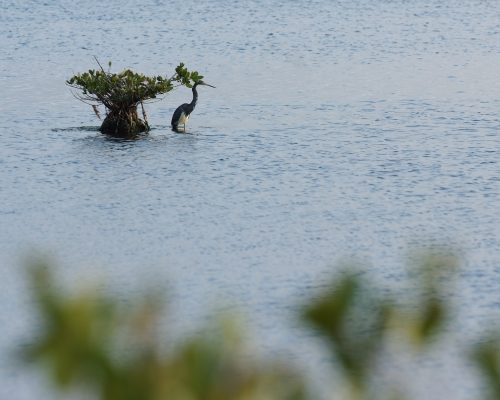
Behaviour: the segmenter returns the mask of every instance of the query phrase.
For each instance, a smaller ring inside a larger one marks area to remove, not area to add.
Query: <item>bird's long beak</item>
[[[216,87],[206,83],[202,83],[202,85],[205,85],[213,88],[217,88]]]

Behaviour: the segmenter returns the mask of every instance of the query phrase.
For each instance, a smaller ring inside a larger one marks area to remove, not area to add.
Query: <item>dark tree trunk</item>
[[[149,131],[149,127],[147,123],[138,117],[137,108],[133,107],[125,110],[113,110],[108,113],[99,130],[104,134],[120,138],[134,138],[138,133]]]

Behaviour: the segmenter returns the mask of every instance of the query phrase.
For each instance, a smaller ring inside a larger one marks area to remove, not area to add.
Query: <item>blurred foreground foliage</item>
[[[200,399],[214,400],[225,399],[305,399],[305,392],[301,377],[290,368],[277,362],[264,362],[257,364],[249,360],[238,331],[229,323],[203,336],[197,336],[184,340],[170,353],[162,352],[157,330],[161,306],[159,297],[148,295],[138,300],[133,307],[121,305],[115,300],[104,297],[95,291],[84,291],[70,295],[61,294],[52,288],[50,269],[43,265],[37,265],[31,269],[30,277],[42,324],[40,337],[25,351],[24,358],[29,361],[41,361],[53,382],[62,389],[79,388],[83,387],[97,398],[110,400],[169,399],[189,400]]]
[[[150,400],[163,399],[186,400],[254,400],[305,399],[314,398],[303,377],[294,366],[270,359],[260,360],[248,356],[248,349],[233,323],[221,323],[216,330],[208,326],[203,335],[196,335],[174,343],[173,350],[165,351],[157,330],[162,309],[160,296],[148,295],[131,302],[133,306],[126,306],[93,290],[67,294],[55,290],[49,266],[39,263],[30,269],[30,278],[41,324],[39,333],[23,354],[24,360],[42,365],[50,380],[64,391],[85,389],[93,398],[107,400]],[[449,301],[458,262],[453,256],[421,256],[418,267],[412,270],[414,292],[395,298],[387,295],[383,287],[366,282],[361,275],[349,270],[341,274],[324,290],[301,308],[300,319],[322,339],[332,358],[332,366],[341,378],[339,390],[327,397],[334,399],[406,399],[405,387],[387,387],[378,381],[378,364],[392,342],[404,342],[416,353],[423,353],[447,333],[446,327],[452,313]],[[492,338],[485,342],[470,345],[470,358],[490,388],[489,398],[500,399],[500,341]]]

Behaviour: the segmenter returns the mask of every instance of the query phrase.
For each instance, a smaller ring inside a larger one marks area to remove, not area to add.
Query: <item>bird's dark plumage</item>
[[[177,132],[179,125],[184,125],[184,131],[185,129],[185,125],[188,120],[190,115],[193,111],[196,106],[198,98],[197,87],[199,85],[204,85],[214,87],[203,82],[203,81],[196,82],[192,88],[193,96],[191,103],[185,103],[179,106],[174,112],[171,122],[172,129]]]
[[[184,120],[188,121],[186,120],[190,117],[189,116],[194,109],[194,108],[195,107],[190,105],[192,104],[184,103],[176,109],[172,117],[171,124],[173,129],[177,129],[179,124],[180,125],[184,124]]]

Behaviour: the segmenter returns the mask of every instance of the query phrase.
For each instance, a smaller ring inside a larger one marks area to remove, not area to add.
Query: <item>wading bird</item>
[[[179,106],[175,111],[172,117],[171,124],[173,130],[177,132],[179,125],[183,125],[184,131],[185,133],[185,126],[188,120],[190,115],[193,111],[196,105],[198,99],[197,86],[200,85],[208,86],[214,88],[214,86],[207,84],[202,81],[196,82],[192,88],[193,96],[191,103],[185,103]]]

